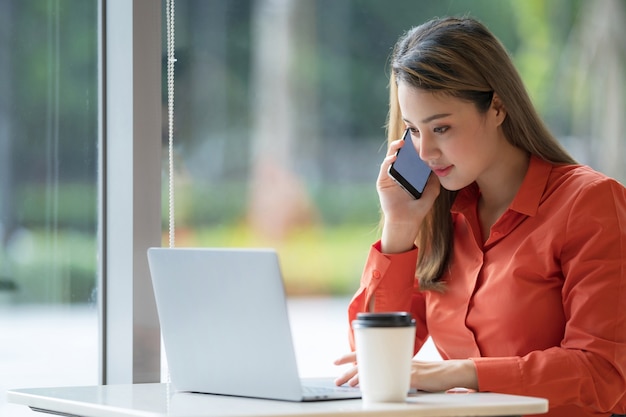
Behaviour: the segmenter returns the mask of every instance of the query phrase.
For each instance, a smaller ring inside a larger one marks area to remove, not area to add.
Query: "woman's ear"
[[[490,110],[494,112],[497,127],[502,124],[506,117],[506,109],[503,103],[498,94],[494,92],[491,104]]]

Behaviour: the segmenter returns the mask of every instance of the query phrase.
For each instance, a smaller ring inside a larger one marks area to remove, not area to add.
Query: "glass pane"
[[[97,291],[97,117],[98,113],[97,66],[97,0],[3,0],[0,6],[0,171],[0,415],[31,415],[27,407],[6,404],[4,393],[7,389],[40,386],[83,385],[98,383],[99,346]]]
[[[330,351],[340,355],[347,347],[345,311],[349,298],[356,289],[369,246],[377,239],[379,214],[375,180],[384,155],[388,92],[388,60],[393,44],[404,31],[435,16],[470,15],[481,19],[501,40],[512,55],[541,114],[561,141],[580,160],[621,179],[625,177],[623,161],[602,150],[602,131],[593,131],[589,126],[624,126],[623,119],[590,109],[603,108],[601,94],[593,93],[606,77],[604,63],[593,67],[593,49],[606,54],[619,47],[621,40],[610,31],[624,25],[623,1],[594,2],[592,7],[581,1],[557,0],[539,6],[534,2],[505,1],[327,0],[305,1],[245,0],[217,1],[197,0],[176,0],[176,40],[174,137],[176,246],[272,246],[278,250],[294,316],[292,320],[297,346],[309,346],[306,370],[332,372]],[[623,54],[613,53],[614,74],[621,74],[621,86],[625,86]],[[163,181],[163,227],[168,228],[168,178]],[[603,123],[585,123],[591,115],[602,116]],[[608,171],[610,158],[619,163],[619,171]],[[590,20],[601,22],[609,16],[612,25],[590,24]],[[593,35],[592,31],[601,26],[605,35]],[[623,106],[623,94],[612,97]],[[581,58],[581,51],[587,51],[588,62]],[[317,330],[302,333],[301,326]],[[326,346],[322,357],[319,340]]]

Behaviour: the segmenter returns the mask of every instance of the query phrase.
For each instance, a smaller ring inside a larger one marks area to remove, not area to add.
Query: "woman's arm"
[[[381,245],[380,241],[372,245],[361,279],[359,288],[349,305],[348,311],[349,339],[352,352],[334,361],[337,366],[356,362],[354,336],[350,324],[359,312],[376,311],[410,311],[416,321],[416,335],[414,352],[418,351],[428,337],[425,316],[425,307],[423,295],[416,289],[415,270],[418,252],[416,248],[402,254],[383,254],[380,250]],[[356,365],[337,378],[336,382],[339,386],[348,383],[355,386],[358,382]]]

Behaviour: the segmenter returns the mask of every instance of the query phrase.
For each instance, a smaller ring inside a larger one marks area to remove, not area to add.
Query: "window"
[[[0,142],[0,375],[0,391],[24,386],[82,385],[98,383],[99,343],[97,289],[97,125],[98,104],[97,63],[97,1],[71,0],[10,0],[0,2]],[[29,410],[6,404],[3,394],[0,398],[0,414],[21,415]]]
[[[27,1],[2,2],[0,14],[5,21],[1,31],[0,82],[3,89],[0,109],[3,174],[0,190],[0,208],[3,236],[0,257],[2,272],[0,371],[2,393],[8,388],[155,381],[159,378],[159,333],[147,274],[146,247],[159,245],[160,131],[160,9],[151,2],[117,2],[73,0]],[[13,415],[32,414],[25,408],[6,404],[4,395],[0,397],[0,409]]]

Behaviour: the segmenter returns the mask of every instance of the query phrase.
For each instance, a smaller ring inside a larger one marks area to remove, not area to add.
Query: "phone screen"
[[[431,173],[431,169],[419,156],[413,144],[409,129],[407,129],[403,138],[404,143],[403,147],[398,150],[396,159],[389,169],[389,175],[407,191],[417,199],[419,199],[426,185],[428,179]]]

